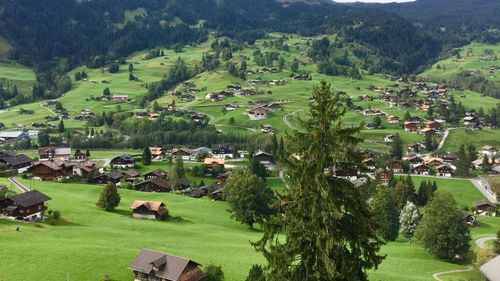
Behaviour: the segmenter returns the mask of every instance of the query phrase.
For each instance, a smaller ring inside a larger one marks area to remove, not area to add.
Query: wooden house
[[[86,161],[77,164],[73,166],[73,175],[77,175],[81,177],[86,178],[90,176],[95,175],[99,173],[102,167],[97,163],[92,161]]]
[[[436,121],[428,120],[424,122],[425,129],[426,128],[431,128],[429,129],[439,130],[439,129],[441,125]]]
[[[16,155],[0,156],[0,163],[3,163],[7,165],[8,169],[17,170],[21,172],[32,166],[33,160],[23,154],[19,154],[21,155]]]
[[[165,152],[163,148],[159,147],[149,147],[149,148],[151,155],[152,159],[161,159],[165,156]]]
[[[161,169],[157,169],[148,173],[144,174],[144,178],[145,180],[154,179],[154,178],[166,180],[167,178],[168,173],[165,171]]]
[[[33,177],[38,178],[44,180],[53,180],[59,178],[63,178],[71,176],[73,173],[73,167],[75,164],[60,160],[55,160],[51,161],[35,162],[30,169]]]
[[[169,281],[199,281],[203,279],[205,275],[200,268],[199,264],[191,260],[178,257],[167,254],[146,249],[143,249],[137,256],[132,264],[127,267],[133,272],[134,280],[146,280]]]
[[[211,147],[212,151],[212,154],[214,158],[233,158],[233,153],[234,151],[232,147],[228,145],[224,144],[217,144],[219,145],[214,145]]]
[[[387,117],[387,122],[390,123],[399,123],[400,119],[399,121],[399,117],[391,115],[390,115],[388,116]]]
[[[135,200],[130,207],[133,213],[133,218],[148,219],[165,219],[168,215],[168,210],[163,202],[153,201],[149,201]]]
[[[178,159],[186,160],[190,160],[190,157],[192,153],[192,150],[184,147],[185,148],[177,148],[173,149],[171,153],[173,157],[173,158]]]
[[[127,95],[113,95],[111,99],[112,102],[117,103],[127,102],[129,100],[129,96]]]
[[[425,136],[432,136],[436,135],[437,131],[435,129],[429,128],[425,127],[427,128],[420,129],[419,132],[419,133]]]
[[[56,160],[67,160],[70,158],[71,154],[71,148],[65,147],[43,147],[38,149],[39,159],[39,161]]]
[[[372,158],[367,158],[362,161],[362,164],[369,170],[375,170],[376,166],[376,161]]]
[[[217,185],[220,186],[224,186],[229,176],[229,174],[227,173],[223,173],[225,174],[221,174],[217,176]]]
[[[44,194],[36,190],[32,190],[27,192],[16,195],[0,200],[0,213],[6,216],[11,217],[18,219],[39,219],[43,218],[43,213],[46,209],[45,202],[51,200],[51,198]]]
[[[254,108],[247,112],[250,119],[251,120],[257,120],[264,119],[268,117],[268,110],[262,107],[258,107]]]
[[[451,177],[453,172],[453,169],[449,166],[445,164],[443,164],[436,167],[437,174],[438,176],[447,177]]]
[[[260,163],[265,165],[269,165],[274,162],[274,160],[273,155],[263,151],[258,151],[254,156],[255,159]]]
[[[99,184],[106,184],[111,183],[115,184],[115,185],[119,183],[123,177],[124,176],[119,173],[115,172],[112,172],[108,173],[99,175],[94,178],[94,181]]]
[[[407,132],[417,132],[418,130],[418,124],[416,122],[410,121],[405,121],[403,125],[404,130]]]
[[[429,167],[427,165],[423,164],[418,164],[414,166],[413,169],[414,174],[421,175],[428,175],[429,173]]]
[[[496,209],[496,205],[492,203],[483,200],[479,200],[474,202],[474,207],[476,216],[477,215],[485,215],[489,214],[493,215],[494,214]]]
[[[390,182],[389,181],[391,177],[391,171],[386,169],[382,169],[378,171],[377,170],[376,176],[384,183]]]
[[[153,178],[134,184],[134,189],[137,190],[145,192],[170,192],[172,189],[171,184],[167,181],[163,179],[157,178]]]
[[[134,182],[142,175],[136,170],[134,169],[130,169],[122,173],[126,181],[130,182]]]
[[[135,165],[135,160],[129,156],[127,155],[122,155],[120,156],[114,157],[110,162],[110,166],[113,168],[119,168],[123,169],[128,168],[133,168]]]
[[[391,170],[393,173],[398,174],[404,173],[404,165],[400,162],[396,161],[392,161],[387,164],[387,169]]]
[[[212,169],[217,167],[221,167],[224,168],[225,160],[224,158],[205,158],[203,163],[209,168],[207,169]]]

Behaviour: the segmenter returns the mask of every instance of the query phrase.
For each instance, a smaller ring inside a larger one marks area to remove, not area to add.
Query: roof
[[[260,151],[256,153],[255,156],[267,156],[272,157],[272,155],[268,153],[263,151]]]
[[[1,158],[1,160],[9,165],[14,166],[18,166],[16,165],[31,163],[33,160],[23,154],[19,154],[21,155],[13,156],[9,156]]]
[[[486,205],[490,206],[495,207],[495,204],[488,202],[484,200],[476,200],[478,201],[474,201],[474,206],[477,207]]]
[[[138,170],[132,169],[130,169],[123,173],[125,176],[132,177],[140,177],[140,172],[136,171]]]
[[[158,178],[151,178],[153,179],[146,180],[142,182],[140,182],[134,185],[140,185],[146,183],[151,183],[159,187],[167,189],[168,188],[170,188],[170,184],[168,181]]]
[[[160,177],[165,177],[167,176],[167,172],[163,170],[158,168],[158,169],[155,170],[145,174],[145,176],[150,175],[150,174],[153,175]]]
[[[90,161],[86,161],[81,163],[80,163],[76,165],[76,167],[86,171],[89,172],[95,171],[100,169],[101,167],[98,163]]]
[[[225,161],[225,159],[221,158],[205,158],[204,160],[204,164],[207,165],[224,165]]]
[[[51,200],[51,198],[44,194],[36,190],[32,190],[27,192],[12,196],[7,198],[8,199],[23,207],[28,207],[42,203],[46,201]]]
[[[130,209],[136,209],[140,207],[140,206],[144,206],[149,210],[157,212],[160,214],[163,214],[167,212],[167,208],[166,208],[164,203],[163,202],[155,201],[151,201],[135,200],[130,207]]]
[[[166,279],[170,281],[177,281],[187,267],[189,263],[193,263],[196,265],[200,265],[195,262],[188,259],[183,258],[174,256],[167,254],[146,249],[143,249],[136,257],[133,263],[129,265],[129,269],[143,273],[150,274],[153,270],[153,266],[157,267],[158,271],[156,272],[156,276],[162,278]],[[204,276],[201,274],[197,280],[199,280]]]
[[[135,160],[131,157],[128,155],[123,155],[119,156],[115,156],[117,157],[112,158],[111,162],[113,162],[119,159],[123,159],[121,160],[128,162],[135,163]]]
[[[11,132],[0,132],[0,138],[18,138],[26,134],[25,132],[21,131],[13,131]]]
[[[66,162],[62,160],[54,160],[52,161],[35,162],[34,165],[34,166],[43,165],[53,170],[59,170],[65,167],[70,167],[75,165],[76,164]]]
[[[480,270],[485,276],[489,281],[500,281],[500,255],[499,255],[494,258],[481,266],[480,265]]]
[[[39,155],[43,155],[47,153],[48,151],[53,150],[55,156],[64,155],[70,155],[71,153],[71,148],[67,147],[42,147],[38,149],[38,151]]]

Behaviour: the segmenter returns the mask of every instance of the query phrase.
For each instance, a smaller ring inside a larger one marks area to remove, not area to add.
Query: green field
[[[456,130],[451,130],[441,150],[441,151],[446,152],[457,152],[459,149],[461,144],[467,144],[472,143],[478,150],[485,145],[489,145],[498,147],[500,144],[500,129],[465,130],[467,129],[454,129]]]

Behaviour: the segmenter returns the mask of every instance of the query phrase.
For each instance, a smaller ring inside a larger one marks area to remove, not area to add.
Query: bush
[[[224,274],[221,266],[218,266],[213,264],[209,264],[205,269],[205,276],[203,279],[203,281],[223,281],[224,279]]]
[[[111,73],[117,73],[119,70],[119,64],[113,63],[109,66],[108,71]]]
[[[59,220],[61,216],[61,215],[60,211],[56,211],[58,210],[54,211],[53,210],[52,216],[54,220]]]

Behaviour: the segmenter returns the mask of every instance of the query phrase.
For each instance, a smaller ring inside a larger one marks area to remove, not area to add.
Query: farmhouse
[[[113,168],[123,168],[121,169],[128,168],[133,168],[135,165],[135,160],[129,156],[127,155],[122,155],[120,156],[114,157],[110,162],[110,166]]]
[[[477,215],[486,215],[490,214],[494,215],[496,209],[496,205],[492,203],[483,200],[479,200],[474,202],[474,207],[476,216]]]
[[[91,161],[86,161],[77,164],[73,166],[73,175],[77,175],[84,178],[100,173],[100,171],[102,168],[98,163]]]
[[[428,175],[429,173],[429,169],[427,165],[423,164],[418,164],[414,166],[413,169],[414,174],[421,175]]]
[[[16,141],[26,139],[30,138],[29,137],[28,133],[23,131],[13,131],[11,132],[0,132],[0,143],[3,143],[11,141]]]
[[[394,173],[403,173],[404,171],[404,165],[400,162],[396,161],[392,161],[387,164],[387,169],[391,170]]]
[[[451,177],[453,172],[453,169],[449,166],[445,164],[444,164],[437,166],[436,169],[438,176],[447,177]]]
[[[68,160],[71,155],[71,148],[65,147],[43,147],[38,149],[39,159],[39,161],[56,160]]]
[[[133,169],[130,169],[122,173],[126,181],[133,182],[138,179],[141,175],[137,170]]]
[[[228,145],[222,144],[220,145],[213,145],[212,148],[212,153],[214,158],[233,158],[233,151],[234,151],[232,147]]]
[[[404,130],[407,132],[417,132],[418,130],[418,124],[416,122],[410,121],[405,121],[403,125]]]
[[[134,276],[134,280],[147,280],[170,281],[199,281],[203,279],[204,274],[199,267],[200,265],[194,261],[146,249],[143,249],[138,255],[132,264],[129,265],[129,269],[133,271]]]
[[[36,190],[32,190],[27,192],[16,195],[0,200],[0,212],[2,215],[18,219],[43,219],[43,213],[46,209],[44,203],[52,198]]]
[[[367,158],[362,161],[362,163],[366,168],[370,170],[374,170],[376,167],[376,163],[374,159],[372,158]]]
[[[399,121],[399,117],[391,115],[387,116],[387,122],[392,123],[398,123]]]
[[[127,95],[113,95],[111,99],[112,102],[116,103],[127,102],[129,98],[129,96]]]
[[[163,179],[157,178],[154,178],[146,180],[145,181],[134,184],[134,189],[145,192],[170,192],[171,190],[171,184],[165,180]]]
[[[123,177],[124,176],[116,172],[109,172],[111,173],[103,174],[99,175],[94,178],[94,181],[99,184],[106,184],[111,183],[116,185],[117,184],[118,184]]]
[[[155,160],[162,159],[164,157],[165,153],[164,149],[160,147],[149,147],[150,152],[152,157],[152,159],[157,159]]]
[[[419,130],[419,133],[425,136],[432,136],[436,135],[437,131],[434,129],[428,128],[424,128]]]
[[[251,120],[257,120],[264,119],[268,117],[268,112],[265,108],[261,107],[258,107],[254,108],[247,112],[250,119]]]
[[[168,214],[168,210],[163,202],[153,201],[149,201],[135,200],[130,207],[132,210],[134,218],[145,219],[165,219]]]
[[[30,169],[33,177],[38,178],[44,180],[53,180],[59,178],[63,178],[68,177],[72,175],[73,169],[74,164],[61,160],[51,160],[49,161],[35,162]]]
[[[216,167],[220,167],[224,168],[225,160],[225,158],[205,158],[203,163],[210,169],[212,169]]]
[[[391,171],[390,171],[386,169],[382,169],[376,172],[377,179],[378,178],[384,183],[390,182],[389,181],[391,177]]]
[[[440,124],[436,121],[428,120],[424,122],[425,129],[426,128],[428,128],[438,130],[440,128]]]
[[[160,179],[166,180],[167,176],[167,172],[161,169],[157,169],[148,173],[144,174],[144,178],[147,180],[155,178]]]
[[[185,148],[174,148],[171,153],[174,159],[190,160],[190,157],[192,153],[192,150],[184,147]]]
[[[0,163],[2,163],[6,164],[9,169],[16,170],[21,173],[31,166],[33,162],[33,160],[23,154],[18,155],[14,155],[2,156],[0,153]]]

